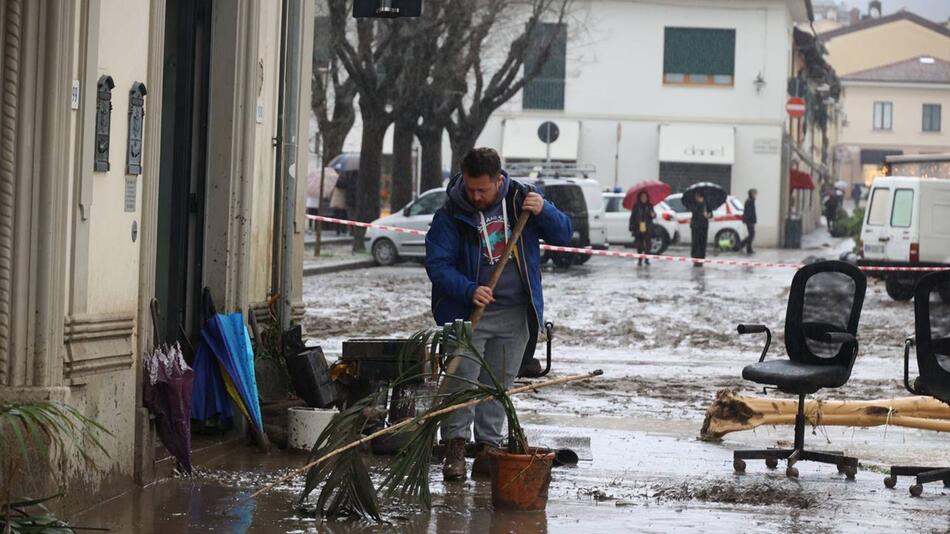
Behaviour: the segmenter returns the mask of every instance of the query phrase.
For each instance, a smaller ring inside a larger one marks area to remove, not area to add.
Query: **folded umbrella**
[[[692,185],[685,190],[682,195],[682,202],[685,207],[691,211],[694,207],[694,202],[697,193],[703,194],[707,211],[712,212],[717,209],[725,203],[728,194],[719,185],[709,182],[701,182]]]
[[[186,364],[179,345],[171,346],[162,342],[156,346],[154,350],[143,355],[143,367],[145,375],[143,391],[143,400],[146,407],[153,416],[158,437],[166,448],[176,459],[182,470],[189,473],[192,471],[191,453],[191,411],[194,371]],[[152,300],[152,314],[153,326],[156,343],[159,338],[158,331],[158,303]]]
[[[655,180],[647,180],[638,183],[631,187],[626,193],[622,204],[625,209],[631,210],[637,202],[641,192],[647,192],[650,204],[654,206],[669,196],[671,189],[668,184]]]

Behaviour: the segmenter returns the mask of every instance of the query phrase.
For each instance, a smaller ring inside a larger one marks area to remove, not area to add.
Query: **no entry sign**
[[[789,116],[795,118],[802,117],[805,113],[806,108],[804,99],[800,97],[793,97],[789,98],[786,104],[786,110]]]

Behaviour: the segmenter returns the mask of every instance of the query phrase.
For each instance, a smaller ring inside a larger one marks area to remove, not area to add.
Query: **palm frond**
[[[13,444],[18,449],[24,462],[30,463],[36,454],[45,455],[49,448],[63,450],[71,443],[86,462],[93,462],[92,451],[97,451],[108,457],[108,451],[99,439],[100,434],[113,435],[107,429],[92,419],[85,416],[74,407],[55,401],[25,404],[10,404],[0,406],[0,451]]]
[[[325,481],[317,500],[317,511],[323,517],[336,517],[354,515],[360,517],[369,517],[379,521],[381,515],[376,493],[367,468],[357,447],[315,465],[308,470],[304,489],[298,502],[303,503],[321,483]],[[317,458],[360,439],[363,430],[370,419],[368,411],[372,406],[374,398],[370,396],[361,400],[334,416],[331,421],[318,438],[311,453],[311,458]]]

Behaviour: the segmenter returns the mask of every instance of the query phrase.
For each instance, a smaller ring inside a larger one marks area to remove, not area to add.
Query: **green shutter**
[[[664,38],[664,74],[734,75],[735,57],[735,29],[717,29],[666,27]]]
[[[551,42],[551,47],[546,60],[540,66],[537,76],[527,81],[523,89],[523,109],[539,109],[564,110],[564,88],[566,73],[567,28],[565,24],[546,23],[538,28],[537,33],[527,51],[524,66],[526,72],[531,72],[538,67],[544,44]]]

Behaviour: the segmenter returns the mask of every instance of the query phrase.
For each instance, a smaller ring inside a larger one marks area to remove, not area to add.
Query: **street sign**
[[[805,113],[806,108],[804,99],[800,97],[793,97],[789,98],[786,104],[786,110],[789,116],[795,118],[802,117]]]
[[[546,144],[554,143],[559,137],[559,128],[553,121],[546,121],[539,126],[538,133],[539,139]]]

